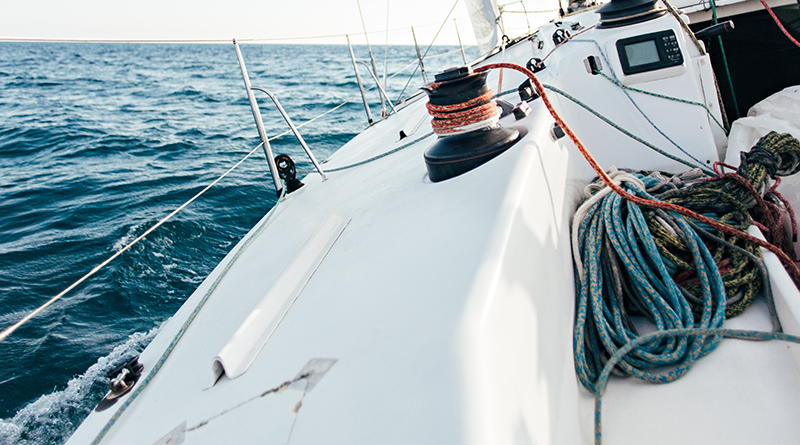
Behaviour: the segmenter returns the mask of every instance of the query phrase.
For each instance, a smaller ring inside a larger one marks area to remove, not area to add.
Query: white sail
[[[479,49],[482,55],[486,54],[496,47],[499,41],[498,22],[500,15],[496,0],[466,0],[466,4]]]

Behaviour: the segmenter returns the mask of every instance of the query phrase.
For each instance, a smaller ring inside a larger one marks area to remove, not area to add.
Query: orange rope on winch
[[[609,188],[626,200],[641,206],[670,210],[710,226],[722,232],[739,238],[769,250],[780,258],[791,275],[796,285],[800,285],[800,270],[791,258],[779,248],[754,236],[680,206],[668,203],[642,198],[629,193],[613,181],[588,150],[582,142],[555,110],[546,93],[544,87],[533,72],[521,66],[510,63],[493,63],[475,69],[475,72],[482,72],[487,70],[503,68],[516,70],[526,75],[532,82],[549,112],[559,126],[570,138],[593,169]]]
[[[448,105],[435,105],[429,102],[425,105],[432,115],[434,112],[447,113],[465,109],[489,100],[494,96],[494,91],[490,89],[482,95],[461,103]],[[439,84],[431,84],[431,88],[436,88]]]
[[[443,105],[434,105],[429,102],[426,104],[429,114],[435,118],[432,122],[432,128],[435,134],[440,135],[448,135],[463,132],[463,127],[486,121],[488,125],[499,113],[497,108],[497,104],[494,100],[490,100],[494,95],[493,90],[489,90],[480,96],[479,96],[457,104]],[[432,87],[438,86],[438,83],[432,83]]]

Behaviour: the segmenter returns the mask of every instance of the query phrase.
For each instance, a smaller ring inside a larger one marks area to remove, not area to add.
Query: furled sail
[[[500,14],[496,0],[466,0],[466,4],[479,49],[482,55],[488,53],[498,45],[499,39],[498,24],[497,24]]]

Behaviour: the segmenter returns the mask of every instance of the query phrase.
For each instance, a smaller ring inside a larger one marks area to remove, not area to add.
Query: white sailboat
[[[577,275],[571,238],[576,209],[586,197],[584,189],[597,175],[579,152],[567,128],[557,122],[544,103],[544,95],[605,171],[618,168],[677,173],[723,161],[733,164],[770,130],[800,136],[800,87],[782,87],[771,76],[784,62],[763,57],[764,93],[753,115],[737,121],[727,136],[714,77],[718,62],[690,37],[680,20],[710,27],[709,3],[685,4],[674,16],[652,1],[615,1],[605,7],[574,13],[518,39],[500,40],[493,25],[484,34],[488,55],[468,68],[439,74],[427,93],[443,107],[462,104],[460,83],[475,82],[465,95],[483,96],[483,81],[514,109],[501,112],[492,104],[474,121],[434,125],[426,109],[428,95],[418,93],[352,140],[302,180],[305,186],[284,194],[277,205],[224,259],[165,326],[138,359],[115,373],[115,389],[74,433],[69,444],[288,443],[589,443],[595,440],[595,396],[582,385],[576,365],[576,296],[586,275]],[[682,378],[667,385],[652,385],[633,378],[610,378],[602,405],[602,435],[607,443],[783,443],[800,441],[800,375],[797,345],[726,340],[695,363]],[[773,297],[784,333],[800,335],[800,293],[774,254],[764,251]],[[762,297],[723,327],[770,332],[773,328],[767,299]],[[715,4],[715,19],[736,21],[764,11],[759,2],[730,0]],[[781,186],[792,206],[800,205],[800,184],[789,176]],[[502,62],[530,68],[545,87],[538,89],[523,72],[510,68],[484,69]],[[787,0],[767,2],[785,16],[797,16],[797,5]],[[491,24],[492,16],[477,12],[496,9],[494,2],[478,2],[471,14]],[[654,328],[641,321],[642,333]]]

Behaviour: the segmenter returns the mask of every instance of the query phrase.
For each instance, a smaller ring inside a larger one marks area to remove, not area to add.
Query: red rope
[[[493,90],[489,90],[482,95],[458,104],[444,105],[434,105],[429,102],[426,104],[429,114],[435,118],[432,122],[433,131],[438,135],[446,135],[460,132],[463,127],[468,125],[475,124],[491,119],[499,114],[496,102],[490,100],[494,95]]]
[[[461,103],[448,105],[435,105],[428,102],[426,106],[432,116],[434,112],[445,113],[455,112],[456,111],[465,109],[489,100],[494,96],[494,92],[491,89],[482,95]]]
[[[770,7],[768,5],[765,0],[761,0],[762,4],[778,26],[781,30],[796,46],[800,47],[800,43],[790,34],[782,24]]]
[[[792,207],[789,201],[774,189],[771,192],[785,207],[790,218],[791,225],[792,241],[795,242],[797,241],[798,235],[797,221]]]
[[[475,115],[480,115],[491,112],[494,108],[496,112],[497,105],[495,101],[490,101],[478,106],[448,113],[442,113],[429,110],[429,114],[436,118],[446,119],[467,117]]]
[[[432,122],[432,128],[435,134],[447,134],[459,132],[465,126],[478,123],[494,117],[498,114],[497,106],[496,102],[492,101],[481,106],[472,108],[459,112],[449,113],[449,116],[441,113],[430,113],[437,117],[441,117],[441,119],[434,119]]]
[[[714,162],[712,167],[713,167],[714,172],[719,176],[723,175],[723,168],[727,168],[733,170],[737,170],[737,167],[735,167],[726,163],[717,161],[715,162]]]
[[[547,95],[543,86],[533,72],[521,66],[510,63],[495,63],[476,68],[474,72],[480,72],[492,69],[505,68],[516,70],[526,75],[534,85],[547,109],[556,122],[570,138],[593,169],[606,185],[623,198],[638,205],[653,208],[659,208],[672,211],[710,226],[722,232],[755,244],[772,252],[782,260],[786,268],[793,278],[796,285],[800,284],[800,270],[790,257],[779,248],[749,234],[680,206],[668,203],[642,198],[629,193],[613,182],[609,175],[602,169],[596,160],[577,136],[555,110]]]

